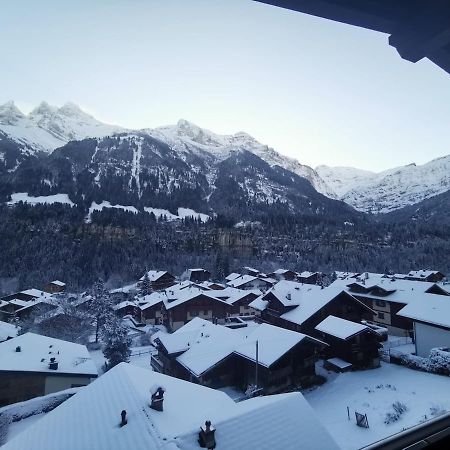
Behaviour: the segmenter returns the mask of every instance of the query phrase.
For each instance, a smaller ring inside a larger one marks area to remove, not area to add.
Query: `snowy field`
[[[7,203],[9,206],[22,202],[27,203],[32,205],[41,204],[49,204],[60,203],[69,205],[74,207],[74,203],[70,199],[67,194],[58,194],[46,196],[39,196],[37,197],[29,196],[28,193],[14,193],[10,195],[12,200]]]
[[[450,378],[443,376],[416,371],[405,367],[382,363],[381,368],[370,370],[340,374],[324,372],[322,368],[317,371],[327,377],[328,381],[323,385],[304,393],[306,398],[330,433],[343,450],[354,450],[418,424],[450,410]],[[366,414],[370,428],[361,428],[356,425],[355,412]],[[398,419],[394,421],[395,411],[394,402],[406,406],[406,411],[400,414]],[[385,424],[388,414],[392,423]],[[347,405],[350,409],[350,420],[348,420]]]

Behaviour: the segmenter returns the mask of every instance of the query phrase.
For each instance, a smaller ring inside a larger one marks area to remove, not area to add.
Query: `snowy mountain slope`
[[[0,130],[20,145],[40,151],[50,152],[72,140],[79,140],[88,137],[101,137],[123,131],[120,127],[104,124],[84,112],[76,105],[68,103],[59,108],[55,107],[43,102],[27,116],[22,113],[12,101],[0,106]]]
[[[273,149],[258,142],[255,138],[244,132],[239,132],[232,135],[219,135],[208,130],[201,128],[194,124],[181,118],[176,125],[160,127],[153,129],[146,130],[150,135],[167,143],[182,154],[192,152],[202,156],[207,156],[221,160],[229,157],[232,152],[242,150],[248,151],[256,155],[266,162],[271,166],[279,166],[296,174],[307,179],[314,187],[319,192],[332,198],[337,198],[334,193],[322,179],[315,170],[308,166],[303,165],[296,160],[280,154]]]
[[[320,166],[317,171],[329,186],[334,189],[340,198],[360,211],[376,213],[387,213],[419,202],[450,190],[450,155],[430,161],[423,165],[410,164],[378,173],[367,172],[356,169],[339,167],[335,168]]]
[[[347,192],[353,189],[357,189],[364,185],[369,184],[372,179],[376,176],[376,173],[360,169],[349,167],[333,167],[322,165],[315,168],[318,174],[335,194],[338,198],[342,198]]]
[[[344,221],[357,219],[360,215],[344,202],[331,199],[317,192],[308,180],[277,165],[271,165],[251,151],[234,147],[227,153],[222,151],[218,157],[209,152],[206,158],[202,149],[185,146],[182,150],[176,145],[171,145],[145,132],[129,132],[101,138],[91,138],[80,141],[71,141],[49,155],[45,154],[33,163],[32,171],[28,164],[24,164],[4,178],[6,182],[0,190],[11,196],[15,192],[27,192],[30,197],[46,196],[64,193],[75,203],[88,209],[93,204],[127,205],[142,210],[152,208],[168,210],[173,215],[181,215],[180,208],[188,208],[202,214],[222,213],[239,221],[252,219],[271,214],[298,214],[306,216],[320,216],[330,220]]]

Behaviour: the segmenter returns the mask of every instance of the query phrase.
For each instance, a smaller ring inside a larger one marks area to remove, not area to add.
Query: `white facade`
[[[423,357],[428,357],[432,348],[441,347],[450,347],[450,330],[441,328],[426,324],[417,322],[414,322],[415,334],[416,355]]]

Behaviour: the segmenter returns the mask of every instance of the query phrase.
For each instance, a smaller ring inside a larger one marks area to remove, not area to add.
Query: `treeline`
[[[333,220],[324,221],[314,217],[269,216],[246,228],[233,228],[234,221],[228,216],[219,216],[205,224],[193,219],[171,222],[158,221],[152,214],[134,214],[112,209],[92,213],[90,224],[85,222],[86,210],[56,204],[31,206],[21,204],[11,208],[0,206],[0,279],[17,279],[19,288],[39,287],[49,280],[58,279],[65,281],[71,290],[83,290],[100,278],[106,281],[113,287],[139,278],[146,269],[168,270],[178,276],[188,267],[203,267],[209,270],[219,279],[228,271],[236,270],[245,265],[255,266],[268,272],[281,266],[298,270],[320,270],[328,273],[335,270],[390,272],[406,272],[412,269],[431,268],[450,273],[450,240],[446,228],[437,224],[421,223],[389,224],[366,220],[346,224]],[[237,239],[220,239],[225,234]]]

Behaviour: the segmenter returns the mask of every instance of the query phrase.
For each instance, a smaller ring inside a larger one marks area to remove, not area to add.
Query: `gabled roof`
[[[447,296],[432,294],[426,294],[426,298],[419,298],[411,302],[403,308],[397,313],[400,316],[427,323],[444,327],[450,329],[450,300]]]
[[[337,446],[300,392],[260,397],[236,403],[224,393],[128,364],[121,363],[100,377],[27,429],[5,444],[2,450],[20,450],[24,449],[45,450],[120,449],[199,450],[198,433],[205,420],[210,420],[215,429],[217,449],[272,449],[295,450],[299,448],[337,450]],[[150,392],[159,386],[165,388],[163,412],[150,409]],[[119,427],[121,410],[127,411],[127,425]]]
[[[14,337],[17,335],[19,328],[17,327],[13,324],[2,321],[0,321],[0,342],[4,341],[5,340],[9,337]]]
[[[322,332],[340,339],[346,340],[360,333],[369,330],[370,332],[370,328],[365,325],[340,318],[330,315],[324,320],[315,327],[315,329]]]
[[[7,341],[0,343],[0,371],[35,372],[44,372],[55,375],[62,374],[79,374],[97,376],[98,372],[86,346],[78,344],[32,333],[26,333]],[[49,369],[49,362],[51,357],[55,357],[58,362],[58,370]],[[20,347],[21,351],[16,353],[16,347]]]
[[[116,311],[125,308],[129,306],[133,307],[138,308],[138,305],[135,303],[134,302],[125,300],[125,301],[119,303],[113,306],[113,310]]]
[[[262,294],[260,290],[245,290],[229,287],[224,288],[226,289],[218,290],[215,292],[211,292],[207,295],[213,296],[220,299],[225,301],[230,304],[234,304],[241,299],[250,295],[252,295],[256,297]]]
[[[163,271],[151,270],[147,272],[148,277],[150,282],[154,282],[161,278],[163,275],[167,274],[171,275],[166,271]],[[139,279],[139,281],[143,281],[145,279],[145,275]]]
[[[356,302],[360,304],[363,308],[370,309],[347,292],[339,288],[334,288],[328,287],[320,290],[313,290],[305,292],[297,307],[281,315],[281,318],[290,322],[300,325],[302,324],[311,317],[341,294],[349,296]]]
[[[302,271],[304,272],[299,273],[298,276],[304,278],[308,278],[312,276],[317,274],[319,272]]]
[[[259,346],[258,359],[259,364],[264,366],[269,367],[301,341],[306,340],[316,345],[326,346],[327,344],[306,335],[267,324],[233,330],[221,325],[216,325],[202,319],[194,319],[171,335],[162,335],[158,337],[160,341],[169,353],[183,352],[176,360],[197,377],[208,371],[233,353],[256,362],[256,340]]]
[[[281,280],[272,287],[266,294],[263,299],[270,294],[274,295],[284,306],[292,306],[299,305],[304,295],[313,292],[317,292],[323,290],[321,286],[317,285],[304,284],[298,282],[285,280]]]
[[[371,273],[369,279],[367,279],[365,284],[357,283],[357,285],[362,287],[365,292],[354,292],[354,295],[376,300],[377,299],[397,303],[407,304],[418,298],[424,298],[428,295],[434,295],[425,293],[437,283],[430,282],[410,280],[391,278],[387,278],[380,275],[376,278]],[[335,288],[339,287],[351,292],[351,285],[356,286],[354,280],[335,280],[329,287]]]
[[[434,270],[418,270],[414,271],[410,271],[407,276],[412,277],[419,279],[426,278],[432,275],[438,275],[436,274],[443,275],[440,271]]]
[[[323,346],[328,346],[323,342],[318,340],[307,335],[271,325],[263,323],[252,331],[247,338],[243,339],[235,349],[235,353],[256,362],[256,342],[258,342],[258,363],[264,366],[269,367],[277,361],[290,350],[302,341],[308,341],[316,345]]]
[[[227,285],[233,287],[238,288],[250,282],[257,280],[263,281],[268,285],[273,283],[277,281],[269,278],[264,278],[260,276],[244,275],[242,275],[238,277],[233,279],[232,280],[227,282]]]
[[[230,281],[242,276],[242,274],[238,273],[234,273],[234,272],[230,274],[225,278],[225,280]]]

